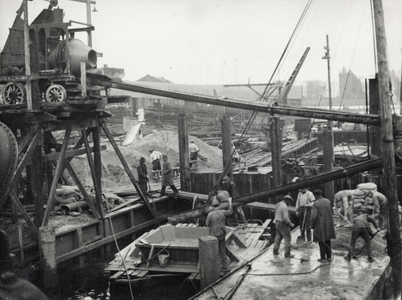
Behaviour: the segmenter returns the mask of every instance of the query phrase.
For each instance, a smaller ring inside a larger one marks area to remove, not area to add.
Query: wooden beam
[[[70,163],[67,159],[64,160],[65,164],[65,165],[71,176],[75,182],[80,191],[92,212],[97,219],[100,219],[101,217],[97,209],[92,201],[86,192],[86,191],[83,186],[76,173],[72,167]]]
[[[157,217],[155,212],[150,204],[148,200],[142,192],[135,179],[121,152],[109,131],[104,122],[100,122],[100,124],[105,133],[113,147],[123,166],[130,179],[136,190],[141,199],[145,202],[148,208],[151,212],[154,218],[158,221],[158,217]]]
[[[341,170],[337,170],[332,172],[326,173],[306,179],[293,183],[283,185],[266,190],[236,198],[233,202],[234,207],[252,202],[265,200],[268,198],[288,193],[289,192],[334,180],[346,177],[366,171],[382,167],[383,163],[383,159],[380,158],[374,159],[367,162],[356,164]],[[208,206],[199,209],[191,210],[167,218],[173,224],[186,222],[187,220],[205,215],[212,211],[212,207]]]
[[[84,142],[87,155],[87,158],[90,169],[96,196],[96,201],[95,205],[102,216],[104,216],[103,208],[102,201],[103,203],[101,185],[99,185],[99,183],[97,179],[97,174],[96,174],[94,162],[92,158],[92,154],[91,154],[87,135],[85,130],[81,130],[82,134],[83,139],[84,137]]]
[[[0,198],[0,209],[3,207],[11,190],[17,182],[22,172],[26,165],[27,160],[32,154],[35,149],[36,146],[40,139],[41,135],[42,129],[39,129],[36,133],[28,147],[26,152],[25,153],[21,158],[20,162],[19,162],[17,167],[12,176],[10,182],[6,188],[3,194]]]
[[[188,129],[187,122],[185,114],[179,114],[178,125],[179,149],[180,178],[180,182],[181,190],[186,191],[191,191],[191,176],[189,160],[189,154],[188,133]]]
[[[379,115],[363,115],[355,113],[350,113],[342,111],[335,111],[302,107],[296,107],[280,105],[271,106],[267,106],[266,103],[247,102],[242,100],[230,99],[222,99],[211,96],[197,95],[181,92],[171,91],[158,88],[153,88],[131,83],[118,82],[106,77],[102,79],[98,74],[97,77],[87,77],[94,84],[104,86],[109,88],[113,88],[147,94],[156,95],[164,97],[214,105],[223,106],[274,114],[323,119],[345,122],[359,123],[380,126]]]
[[[50,190],[46,208],[42,223],[42,226],[47,226],[51,210],[52,210],[54,198],[57,186],[58,181],[63,169],[64,162],[64,158],[68,144],[68,142],[71,132],[71,128],[68,128],[65,133],[65,134],[62,147],[59,154],[60,155],[53,179],[51,188]]]
[[[391,95],[389,70],[387,58],[387,46],[384,23],[384,17],[382,4],[382,0],[374,0],[373,4],[376,38],[380,102],[381,114],[381,126],[382,154],[384,162],[383,171],[383,175],[385,186],[385,195],[388,199],[389,219],[389,235],[387,239],[387,248],[393,275],[393,290],[395,300],[401,296],[402,286],[401,257],[401,247],[400,224],[398,212],[398,204],[397,182],[393,131],[392,106]]]
[[[270,124],[271,147],[271,153],[272,157],[271,161],[272,163],[273,177],[273,183],[274,187],[282,185],[281,154],[282,145],[282,141],[280,125],[280,117],[274,116],[270,118],[271,123]]]
[[[17,195],[14,190],[10,192],[10,197],[15,204],[17,205],[18,209],[26,222],[30,231],[32,235],[36,240],[37,241],[39,241],[39,231],[38,229],[33,222],[24,208]]]
[[[93,145],[95,146],[93,147],[94,157],[95,177],[97,181],[97,185],[101,188],[100,189],[102,193],[102,166],[101,157],[100,136],[100,131],[99,122],[97,122],[97,126],[93,128],[92,129]],[[104,216],[104,212],[102,202],[100,204],[99,210],[103,219]]]
[[[42,224],[44,214],[43,197],[44,197],[43,193],[44,179],[43,174],[44,170],[43,165],[43,159],[42,134],[40,140],[36,146],[32,155],[32,164],[29,168],[30,168],[30,173],[31,177],[27,180],[30,180],[35,208],[35,217],[34,224],[38,227]],[[28,170],[28,165],[26,169]]]
[[[233,170],[232,157],[234,153],[232,153],[231,140],[231,123],[230,116],[226,115],[224,115],[221,119],[221,123],[222,143],[222,149],[223,167],[227,170],[227,174],[230,178],[232,176]],[[222,183],[219,180],[218,184]]]

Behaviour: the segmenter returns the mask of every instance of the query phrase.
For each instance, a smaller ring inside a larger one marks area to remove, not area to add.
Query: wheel
[[[3,89],[2,94],[3,99],[4,103],[9,104],[20,104],[25,102],[26,98],[26,91],[24,85],[20,83],[8,82]]]
[[[67,96],[67,94],[65,89],[63,86],[56,84],[52,85],[46,90],[45,98],[47,102],[62,102],[66,100]]]

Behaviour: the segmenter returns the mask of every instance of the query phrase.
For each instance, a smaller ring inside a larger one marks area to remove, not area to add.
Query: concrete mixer
[[[51,7],[42,11],[29,26],[30,57],[31,63],[31,73],[36,74],[34,80],[35,86],[31,89],[41,101],[52,102],[62,102],[80,96],[81,61],[85,63],[86,70],[96,68],[97,60],[97,52],[75,37],[75,32],[89,32],[95,29],[92,25],[84,28],[70,28],[72,22],[63,22],[63,10]],[[3,50],[0,54],[0,85],[4,84],[2,91],[2,104],[9,105],[22,104],[26,102],[26,92],[25,85],[30,77],[26,72],[25,65],[24,22],[21,16],[21,12],[18,11]],[[88,87],[88,96],[99,95],[99,88]]]
[[[12,175],[17,165],[18,151],[18,145],[15,137],[12,131],[4,123],[0,122],[0,195],[2,195],[5,189],[9,183]]]

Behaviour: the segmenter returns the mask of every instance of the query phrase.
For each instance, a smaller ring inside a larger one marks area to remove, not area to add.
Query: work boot
[[[332,260],[332,258],[327,258],[327,262],[331,262]]]
[[[275,251],[273,253],[274,256],[278,256],[279,254],[279,252]]]
[[[374,260],[372,257],[368,257],[368,260],[370,263],[375,261]]]
[[[318,261],[319,262],[324,263],[328,261],[324,258],[324,259],[319,258]]]
[[[346,255],[344,258],[349,261],[351,260],[351,256],[350,255]]]
[[[294,255],[288,254],[290,255],[285,255],[285,258],[293,258],[296,256]]]

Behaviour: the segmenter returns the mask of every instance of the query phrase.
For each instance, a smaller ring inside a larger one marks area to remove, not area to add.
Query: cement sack
[[[356,209],[360,209],[363,205],[362,203],[358,203],[356,204],[355,204],[352,206]]]
[[[358,189],[356,189],[353,193],[353,198],[356,199],[364,199],[367,193],[366,191]]]
[[[363,199],[355,198],[354,200],[354,204],[363,203],[365,203],[365,200]]]
[[[362,209],[369,210],[373,210],[373,205],[364,205],[360,208]]]
[[[357,185],[357,189],[361,190],[370,191],[377,191],[377,185],[375,183],[369,182],[367,183],[362,183]]]

